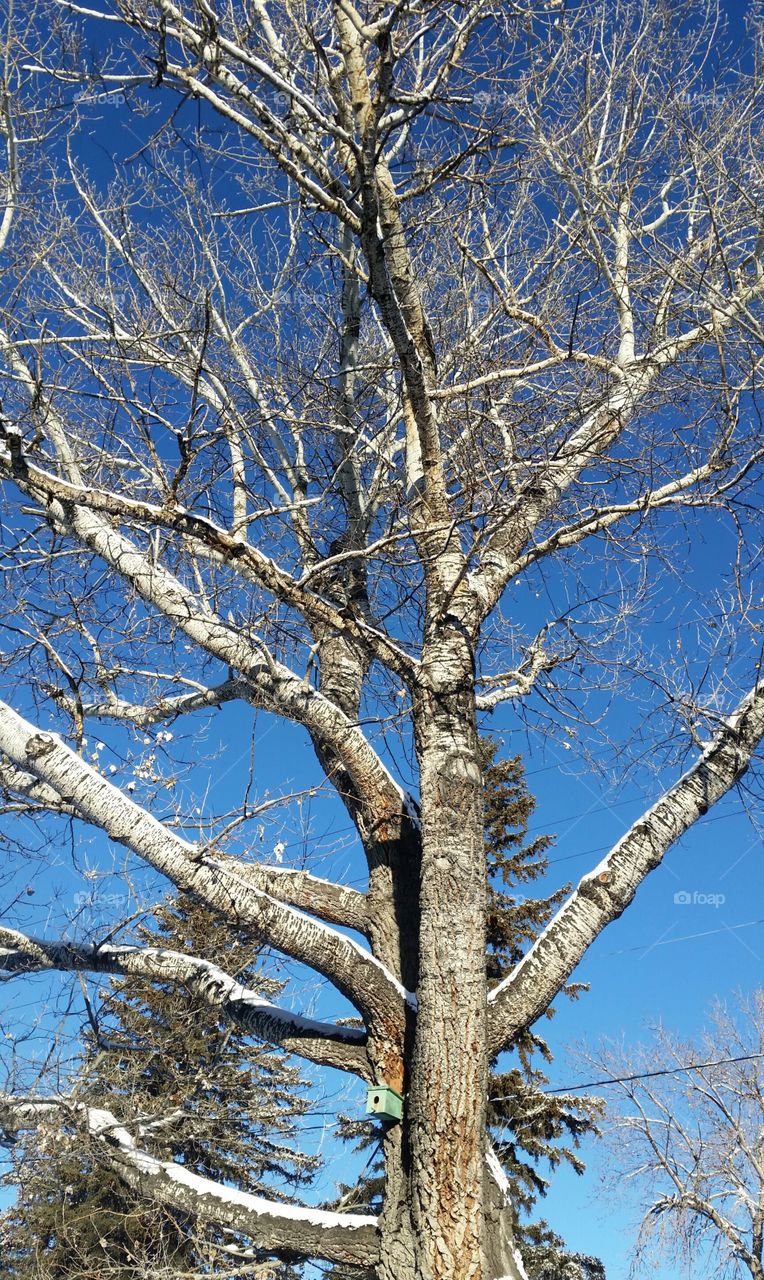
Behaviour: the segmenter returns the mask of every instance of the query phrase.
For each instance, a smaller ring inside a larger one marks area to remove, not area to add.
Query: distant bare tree
[[[758,990],[739,998],[733,1009],[717,1002],[712,1011],[708,1028],[699,1038],[684,1042],[659,1025],[649,1043],[635,1049],[607,1050],[588,1062],[617,1076],[647,1072],[647,1078],[622,1082],[606,1118],[609,1195],[618,1184],[639,1190],[643,1216],[635,1254],[635,1270],[665,1257],[688,1266],[688,1273],[760,1280],[764,1273],[764,991]],[[686,1071],[687,1064],[702,1064]]]
[[[45,840],[69,822],[76,851],[88,825],[221,915],[220,962],[118,946],[106,927],[94,942],[29,938],[18,903],[5,913],[4,964],[9,971],[92,970],[187,986],[251,1031],[309,1059],[405,1094],[404,1120],[385,1129],[386,1202],[381,1217],[291,1209],[243,1194],[143,1152],[140,1119],[54,1097],[6,1095],[1,1116],[8,1131],[61,1117],[93,1135],[106,1163],[135,1188],[244,1234],[271,1253],[353,1264],[383,1280],[490,1280],[521,1275],[502,1172],[485,1136],[487,1066],[545,1012],[601,930],[621,914],[670,847],[746,773],[764,734],[764,690],[751,640],[759,623],[757,494],[764,451],[758,407],[764,294],[760,11],[755,8],[739,61],[714,55],[719,19],[713,4],[633,0],[565,6],[410,0],[183,0],[59,1],[6,23],[1,108],[7,152],[0,358],[2,387],[3,567],[8,606],[0,744],[8,813],[36,819]],[[684,772],[584,879],[513,971],[487,991],[485,858],[477,718],[504,703],[548,715],[546,730],[587,751],[600,692],[619,685],[630,665],[644,683],[621,686],[626,709],[638,694],[647,751]],[[351,818],[369,865],[365,891],[310,875],[297,863],[252,861],[258,810],[243,779],[239,809],[201,825],[175,766],[177,743],[165,727],[234,701],[307,730],[326,781]],[[342,992],[364,1026],[335,1024],[264,1006],[227,969],[225,921],[232,919]],[[709,640],[702,663],[647,627],[659,608],[654,586],[659,564],[677,570],[674,591]],[[684,582],[676,534],[695,546],[704,529],[716,550],[704,591]],[[411,786],[385,750],[394,732],[413,758]],[[139,756],[150,757],[111,780],[105,753]],[[31,828],[8,825],[8,839],[24,846]]]

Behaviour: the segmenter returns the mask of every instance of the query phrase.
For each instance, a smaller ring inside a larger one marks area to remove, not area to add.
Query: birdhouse
[[[367,1093],[367,1101],[366,1110],[367,1114],[374,1115],[382,1119],[393,1121],[398,1121],[402,1118],[403,1098],[397,1091],[386,1085],[369,1086]]]

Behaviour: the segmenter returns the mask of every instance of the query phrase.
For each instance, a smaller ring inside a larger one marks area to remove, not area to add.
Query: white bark
[[[280,1045],[289,1052],[318,1063],[354,1073],[373,1082],[365,1047],[367,1037],[363,1030],[324,1023],[281,1008],[259,996],[212,962],[171,950],[105,943],[84,945],[28,937],[16,931],[0,927],[0,971],[15,975],[46,970],[99,972],[127,976],[134,975],[151,981],[170,982],[200,998],[248,1032]]]
[[[120,0],[105,29],[115,42],[106,86],[137,93],[150,116],[166,91],[196,98],[211,188],[183,178],[164,127],[148,146],[158,193],[134,192],[127,170],[103,196],[72,131],[64,177],[54,147],[49,208],[71,211],[72,223],[55,227],[18,201],[21,150],[4,97],[0,105],[9,161],[0,250],[14,253],[13,220],[22,216],[21,259],[9,261],[8,321],[0,335],[3,400],[0,476],[21,508],[15,582],[23,653],[6,657],[9,684],[50,702],[56,725],[99,719],[149,727],[240,699],[308,730],[324,773],[350,814],[367,853],[370,889],[363,895],[289,868],[252,867],[183,840],[122,793],[58,739],[0,707],[0,781],[15,806],[90,822],[216,910],[331,980],[364,1016],[367,1034],[347,1034],[253,1004],[222,969],[177,956],[21,942],[7,948],[6,964],[174,973],[225,1010],[306,1053],[334,1055],[407,1094],[401,1132],[385,1142],[390,1193],[375,1253],[365,1223],[355,1233],[380,1280],[491,1280],[519,1276],[504,1194],[483,1146],[487,1061],[547,1008],[594,938],[625,908],[672,843],[743,775],[764,733],[764,696],[759,685],[698,761],[587,877],[486,1007],[483,838],[475,714],[507,701],[551,696],[578,642],[556,643],[555,617],[534,618],[530,644],[504,588],[552,556],[567,575],[581,546],[616,553],[618,532],[638,528],[648,570],[658,514],[715,504],[751,535],[739,496],[755,483],[764,453],[747,399],[760,381],[764,279],[760,217],[760,72],[729,71],[723,102],[704,107],[708,28],[669,6],[485,6],[255,0],[243,13],[202,0]],[[183,1203],[259,1215],[231,1194],[194,1185],[139,1151],[126,1128],[94,1113],[90,1127],[126,1178]],[[50,599],[39,600],[41,573],[22,571],[36,512],[35,554],[79,557],[71,616],[83,653],[67,663],[49,634],[64,592],[50,573]],[[415,747],[421,818],[375,743],[398,724]],[[99,617],[99,573],[121,592],[129,622],[108,615],[105,660],[86,625]],[[89,68],[49,66],[42,39],[33,74],[78,89],[92,84]],[[146,670],[144,635],[181,658],[171,673]],[[263,1238],[286,1250],[297,1235],[263,1210]],[[484,627],[503,602],[513,653],[498,655],[504,626]],[[217,173],[224,172],[233,204],[215,203]],[[304,1251],[322,1247],[305,1217]],[[90,7],[61,0],[61,9],[89,18]],[[343,927],[366,935],[369,951],[341,933]]]
[[[169,878],[174,884],[197,895],[204,903],[241,923],[252,924],[264,941],[324,974],[348,997],[368,1020],[375,1018],[392,1030],[400,1026],[403,1017],[402,1006],[406,993],[377,960],[353,941],[266,894],[248,882],[246,865],[208,853],[175,835],[103,777],[55,735],[41,733],[6,704],[0,703],[0,750],[16,768],[34,775],[57,792],[84,820],[95,824]]]
[[[62,1122],[83,1121],[88,1135],[96,1141],[99,1157],[127,1183],[142,1194],[207,1221],[235,1229],[266,1250],[293,1252],[298,1255],[365,1266],[373,1264],[379,1251],[375,1217],[336,1213],[271,1201],[200,1177],[179,1164],[155,1158],[139,1148],[127,1125],[120,1122],[110,1111],[64,1100],[25,1101],[0,1095],[0,1121],[8,1133],[36,1127],[38,1120],[59,1116]]]
[[[629,830],[593,870],[588,872],[519,964],[489,995],[489,1043],[493,1054],[510,1043],[520,1030],[532,1024],[546,1010],[595,938],[628,907],[645,877],[658,866],[671,846],[742,778],[764,736],[764,684],[757,684],[735,710],[696,762]]]

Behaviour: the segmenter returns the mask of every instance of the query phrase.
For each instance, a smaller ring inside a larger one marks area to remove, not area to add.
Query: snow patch
[[[121,1126],[110,1112],[97,1108],[88,1108],[87,1112],[89,1128],[93,1135],[116,1143],[129,1157],[130,1164],[148,1176],[155,1177],[162,1176],[199,1196],[211,1197],[226,1205],[239,1207],[258,1216],[301,1222],[324,1229],[357,1229],[377,1226],[377,1217],[371,1216],[337,1213],[306,1207],[272,1202],[256,1195],[223,1185],[195,1174],[175,1163],[162,1161],[137,1148],[133,1137]]]
[[[510,1185],[507,1177],[500,1163],[493,1147],[489,1147],[486,1156],[486,1161],[489,1171],[507,1200],[509,1200],[510,1190]]]

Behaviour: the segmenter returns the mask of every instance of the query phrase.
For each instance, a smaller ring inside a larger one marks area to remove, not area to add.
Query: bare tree
[[[745,49],[725,60],[714,5],[625,0],[579,6],[353,0],[141,0],[85,5],[62,0],[6,26],[2,110],[6,147],[2,364],[5,588],[10,606],[0,744],[8,812],[55,823],[94,828],[188,893],[332,984],[356,1009],[362,1029],[306,1018],[252,999],[220,964],[113,943],[28,938],[21,911],[4,936],[4,965],[15,973],[92,969],[189,985],[261,1037],[405,1095],[403,1120],[385,1131],[386,1203],[380,1218],[284,1208],[190,1174],[141,1150],[141,1121],[57,1097],[5,1096],[1,1116],[8,1131],[52,1120],[85,1127],[128,1184],[250,1236],[262,1249],[358,1265],[382,1280],[490,1280],[521,1275],[501,1170],[485,1139],[487,1065],[547,1009],[592,942],[627,906],[672,845],[746,774],[764,734],[764,695],[750,641],[757,625],[755,494],[764,453],[756,397],[762,354],[761,34],[754,9]],[[504,703],[549,716],[546,729],[591,745],[592,691],[616,685],[628,665],[638,666],[649,749],[683,772],[578,886],[515,969],[488,992],[485,959],[486,888],[477,718]],[[248,786],[238,813],[200,831],[186,796],[155,763],[130,784],[113,782],[85,742],[92,725],[124,754],[136,728],[172,760],[175,744],[165,727],[234,700],[307,730],[326,781],[351,818],[369,865],[366,891],[245,856],[256,845]],[[687,592],[673,544],[702,530],[732,547],[718,578],[688,600],[711,641],[702,662],[629,639],[654,615],[656,566],[675,557],[676,593]],[[396,732],[412,756],[413,782],[386,751]]]
[[[587,1062],[615,1076],[642,1076],[623,1080],[605,1122],[609,1151],[607,1182],[611,1192],[618,1183],[638,1189],[643,1217],[635,1254],[635,1266],[665,1255],[691,1268],[691,1273],[760,1279],[764,1274],[764,991],[741,995],[732,1009],[716,1002],[707,1029],[696,1039],[684,1042],[659,1025],[649,1044],[633,1050],[608,1048]]]

